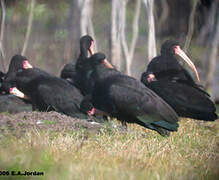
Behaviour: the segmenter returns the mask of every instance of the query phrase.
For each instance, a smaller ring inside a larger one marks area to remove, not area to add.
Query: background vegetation
[[[31,2],[34,1],[34,5],[32,26],[28,43],[27,49],[24,55],[27,56],[34,65],[42,68],[51,73],[58,75],[64,64],[71,61],[75,61],[79,53],[78,42],[81,35],[85,32],[95,36],[97,50],[105,53],[110,61],[112,56],[112,43],[111,30],[112,24],[111,20],[112,14],[112,5],[113,1],[107,0],[65,0],[61,1],[47,0],[24,0],[20,1],[16,0],[5,0],[6,9],[5,30],[3,44],[5,55],[4,62],[6,70],[12,56],[17,53],[21,53],[23,48],[28,25],[28,20],[31,13]],[[219,84],[218,76],[219,70],[217,61],[218,57],[217,49],[219,39],[217,35],[218,9],[218,1],[204,0],[195,1],[187,0],[179,0],[175,1],[167,0],[157,0],[153,2],[153,15],[155,26],[155,33],[157,50],[159,54],[160,44],[166,39],[176,39],[186,49],[188,54],[197,66],[201,75],[201,83],[211,91],[214,99],[217,99],[219,90],[217,88]],[[147,15],[148,9],[143,5],[145,0],[140,3],[140,15],[138,21],[138,25],[139,31],[131,65],[131,75],[138,78],[145,69],[148,62],[148,52],[149,20]],[[138,0],[125,0],[120,2],[126,2],[125,31],[125,36],[129,47],[134,35],[132,29],[136,4]],[[83,31],[81,25],[84,21],[82,15],[82,7],[77,4],[87,4],[91,10],[86,14],[92,21],[93,29],[89,27]],[[117,57],[116,61],[120,61],[124,65],[127,58],[123,52],[121,57]],[[188,45],[188,49],[184,46],[188,36],[191,36],[191,41]],[[216,47],[216,58],[210,57]],[[208,79],[208,73],[213,73],[213,79]],[[0,63],[0,70],[4,71],[4,67]],[[213,39],[217,39],[215,44],[213,44]],[[120,70],[125,71],[123,65]]]
[[[24,113],[17,115],[0,113],[0,170],[40,171],[44,172],[44,176],[38,177],[27,177],[27,179],[131,179],[217,179],[219,175],[219,121],[211,122],[202,122],[189,119],[181,119],[179,130],[167,138],[162,137],[156,133],[135,125],[128,125],[128,131],[121,130],[117,121],[109,122],[97,131],[92,133],[83,126],[79,126],[76,130],[72,130],[73,125],[70,117],[63,117],[57,113],[45,113],[35,112],[31,114]],[[153,14],[155,25],[156,44],[158,52],[162,42],[167,39],[174,39],[179,41],[183,47],[189,35],[189,30],[193,25],[193,30],[187,53],[198,67],[201,77],[201,84],[206,85],[208,74],[213,72],[214,78],[210,80],[209,90],[215,100],[219,99],[219,93],[218,40],[218,7],[218,1],[204,0],[195,1],[191,0],[155,0]],[[85,0],[35,0],[31,32],[25,55],[33,65],[41,68],[58,76],[65,63],[76,60],[79,51],[78,43],[81,33],[79,20],[81,11],[76,5]],[[4,49],[5,57],[1,56],[0,70],[5,71],[3,63],[7,68],[12,56],[22,52],[28,27],[28,22],[31,12],[31,0],[5,0],[6,9],[5,30],[2,43]],[[91,14],[96,46],[98,50],[104,52],[111,61],[112,54],[111,29],[112,0],[92,0],[90,6],[93,10]],[[140,75],[145,69],[148,62],[148,35],[149,31],[147,11],[142,0],[139,21],[139,31],[131,67],[131,75],[139,79]],[[133,38],[132,28],[137,0],[128,0],[126,8],[126,27],[125,32],[129,46]],[[123,52],[120,59],[123,65],[120,70],[125,71],[125,56]],[[23,179],[26,177],[8,176],[4,179]],[[61,125],[68,119],[67,127]],[[216,48],[216,57],[211,57]],[[193,19],[192,13],[195,6]],[[212,43],[216,40],[216,45]]]

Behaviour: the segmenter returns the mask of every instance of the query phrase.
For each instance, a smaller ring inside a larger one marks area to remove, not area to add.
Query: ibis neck
[[[83,47],[80,47],[80,57],[86,57],[87,59],[88,55],[88,51],[85,47],[81,46]]]

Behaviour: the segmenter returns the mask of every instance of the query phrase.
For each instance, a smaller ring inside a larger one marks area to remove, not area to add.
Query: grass
[[[46,120],[42,120],[40,121],[46,125],[51,125],[56,123],[57,122]]]
[[[26,171],[39,171],[45,172],[43,176],[36,177],[30,176],[27,178],[46,179],[111,179],[191,179],[216,179],[219,175],[219,137],[218,133],[219,127],[219,121],[205,123],[187,119],[183,119],[180,123],[180,127],[178,131],[167,138],[162,137],[156,133],[142,128],[136,125],[129,125],[127,132],[121,132],[115,129],[107,130],[102,130],[99,134],[88,135],[85,130],[75,132],[67,133],[60,132],[54,133],[47,131],[40,131],[36,129],[25,133],[23,137],[18,138],[10,133],[1,134],[0,139],[0,169],[11,171],[15,170]],[[24,179],[24,176],[13,176],[13,179]],[[12,179],[8,175],[5,179]]]

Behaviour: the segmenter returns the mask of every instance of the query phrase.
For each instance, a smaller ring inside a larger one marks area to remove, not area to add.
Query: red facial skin
[[[24,61],[23,62],[23,69],[26,69],[33,68],[31,64],[26,60]]]
[[[88,115],[91,116],[93,116],[95,113],[96,109],[94,108],[92,108],[89,112],[88,110]]]
[[[149,83],[153,81],[156,81],[155,75],[154,74],[150,74],[147,76],[147,80]]]
[[[23,93],[15,87],[9,89],[10,94],[12,94],[22,99],[30,100],[30,98]]]
[[[89,51],[90,55],[93,55],[94,53],[94,41],[92,41],[90,46]]]

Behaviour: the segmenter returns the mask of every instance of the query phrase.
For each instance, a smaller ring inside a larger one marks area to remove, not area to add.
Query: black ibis
[[[23,69],[23,63],[25,63],[27,59],[26,57],[18,54],[17,54],[15,55],[11,58],[11,60],[9,66],[8,71],[4,76],[4,78],[2,82],[2,90],[6,92],[7,93],[9,93],[9,89],[13,86],[15,86],[14,81],[17,72]]]
[[[197,71],[193,63],[188,57],[180,48],[179,44],[173,41],[169,40],[162,45],[161,50],[161,55],[154,58],[151,61],[148,65],[146,72],[143,73],[141,77],[141,81],[149,88],[155,92],[161,97],[176,111],[179,116],[184,117],[188,117],[200,120],[211,121],[217,119],[216,109],[214,104],[211,100],[209,94],[202,89],[192,78],[190,74],[180,65],[174,55],[180,55],[189,65],[195,72],[197,80],[199,81],[199,76]]]
[[[94,81],[94,87],[91,94],[91,101],[94,107],[122,121],[123,125],[126,125],[126,122],[131,123],[136,123],[142,126],[156,131],[162,135],[168,135],[170,131],[177,131],[178,125],[178,117],[175,111],[163,100],[155,93],[153,91],[146,87],[139,81],[132,77],[126,75],[112,68],[106,59],[104,54],[98,53],[91,56],[89,60],[91,64],[92,68],[92,81]]]
[[[67,80],[69,83],[75,86],[80,89],[83,94],[87,94],[87,92],[89,88],[84,82],[85,82],[83,74],[84,69],[89,69],[89,63],[86,61],[88,57],[88,52],[92,55],[94,51],[93,52],[94,41],[91,36],[87,35],[80,37],[80,53],[75,63],[73,62],[66,64],[61,72],[61,76],[60,77]]]
[[[193,63],[180,47],[180,45],[176,42],[172,40],[167,40],[162,44],[161,51],[161,55],[156,57],[151,60],[147,67],[147,69],[143,76],[149,80],[147,81],[152,81],[155,79],[159,80],[161,79],[172,80],[189,81],[190,84],[195,82],[194,81],[188,71],[180,65],[175,56],[175,55],[179,55],[194,71],[198,82],[200,81],[199,75],[196,68]]]
[[[65,80],[54,76],[38,68],[33,68],[27,60],[23,61],[18,60],[21,64],[21,68],[17,72],[15,76],[12,80],[14,86],[10,88],[10,93],[23,99],[29,100],[32,102],[33,110],[45,111],[49,111],[54,110],[65,114],[74,117],[79,117],[86,118],[87,116],[82,113],[80,109],[80,104],[83,98],[79,90],[75,87],[71,85]]]

